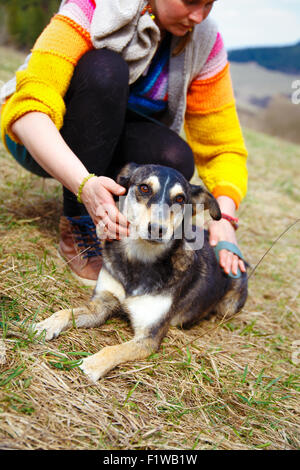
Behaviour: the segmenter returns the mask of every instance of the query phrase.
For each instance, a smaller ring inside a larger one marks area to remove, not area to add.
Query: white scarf
[[[156,51],[160,38],[160,31],[157,25],[151,18],[148,12],[143,15],[140,14],[148,2],[144,0],[96,0],[96,7],[91,25],[91,37],[93,45],[96,49],[107,48],[121,54],[129,67],[129,84],[135,82],[146,69],[150,63]]]

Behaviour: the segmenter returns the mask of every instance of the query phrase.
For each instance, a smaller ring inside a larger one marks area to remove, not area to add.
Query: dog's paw
[[[101,353],[99,353],[95,354],[84,359],[79,367],[88,377],[94,384],[110,370],[110,368],[103,360],[104,358]]]
[[[57,337],[66,326],[68,322],[68,318],[66,318],[65,311],[59,311],[48,318],[40,322],[33,325],[33,330],[37,332],[37,334],[41,334],[45,331],[46,332],[45,337],[46,340],[51,340]]]

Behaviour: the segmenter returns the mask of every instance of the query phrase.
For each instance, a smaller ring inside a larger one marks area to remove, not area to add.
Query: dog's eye
[[[145,184],[142,184],[139,186],[139,190],[143,193],[145,194],[150,192],[150,188],[149,186]]]
[[[179,204],[183,204],[185,200],[184,196],[182,195],[177,195],[174,199],[175,203]]]

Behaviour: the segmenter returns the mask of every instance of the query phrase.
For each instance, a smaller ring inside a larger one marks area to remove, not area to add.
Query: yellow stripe
[[[36,80],[32,81],[30,76],[24,74],[24,70],[18,73],[18,86],[17,91],[8,101],[2,111],[1,120],[1,126],[2,138],[7,133],[13,141],[19,142],[11,131],[11,127],[14,122],[26,113],[35,111],[38,112],[42,112],[48,115],[59,130],[62,126],[63,122],[63,117],[65,113],[65,104],[63,99],[57,92],[57,91],[44,82]],[[47,96],[47,101],[45,104],[45,96]],[[22,73],[23,77],[19,78]]]
[[[187,139],[193,150],[196,164],[199,174],[209,191],[214,192],[215,188],[221,188],[226,189],[227,195],[230,191],[231,197],[235,200],[237,207],[247,191],[247,171],[246,164],[247,154],[235,106],[232,105],[225,108],[221,111],[209,114],[193,113],[186,113],[186,119],[185,128]]]
[[[70,81],[74,72],[74,65],[67,61],[63,58],[46,52],[45,53],[33,52],[31,59],[26,70],[24,71],[22,76],[17,72],[17,81],[20,81],[28,75],[34,84],[35,81],[41,81],[47,84],[56,90],[59,95],[64,96],[70,83]],[[45,102],[48,102],[48,96],[44,95]]]
[[[74,66],[76,66],[77,62],[73,59],[57,52],[58,51],[48,50],[50,51],[40,50],[35,49],[34,52],[34,54],[45,54],[51,56],[57,57],[64,60],[68,62]]]

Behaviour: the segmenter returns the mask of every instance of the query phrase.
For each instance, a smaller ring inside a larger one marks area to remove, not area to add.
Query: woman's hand
[[[209,234],[209,241],[212,246],[216,246],[219,241],[226,241],[237,245],[237,242],[234,228],[232,226],[226,219],[222,219],[219,221],[214,221],[210,222],[208,226]],[[227,275],[231,272],[235,275],[237,275],[237,268],[239,267],[242,272],[246,272],[244,262],[231,252],[224,249],[220,251],[219,255],[220,261],[220,265],[224,270]]]
[[[100,227],[102,227],[102,237],[110,239],[120,239],[129,235],[128,222],[124,215],[117,208],[114,200],[113,195],[119,196],[124,195],[126,189],[118,184],[113,179],[103,176],[97,177],[95,176],[87,181],[84,186],[81,194],[81,198],[92,219],[96,226],[100,223]]]
[[[218,221],[212,221],[208,224],[209,236],[209,241],[211,246],[215,246],[221,241],[226,241],[237,245],[237,242],[235,230],[229,221],[222,219]],[[224,249],[219,252],[220,265],[228,275],[231,271],[234,275],[237,275],[238,266],[242,272],[246,272],[245,264],[238,256],[227,250]],[[225,196],[221,196],[217,198],[221,211],[233,217],[235,216],[235,202],[230,198]]]

